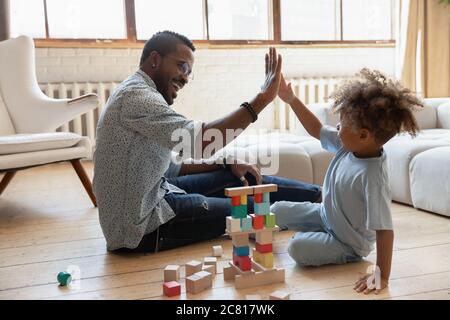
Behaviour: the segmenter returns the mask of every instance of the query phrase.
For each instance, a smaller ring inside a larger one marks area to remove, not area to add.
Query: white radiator
[[[72,132],[80,135],[89,137],[92,143],[95,144],[95,138],[96,126],[101,112],[111,92],[117,87],[119,83],[112,82],[108,83],[43,83],[39,84],[41,89],[48,97],[65,99],[66,98],[73,98],[90,93],[94,93],[98,95],[100,102],[98,108],[80,116],[58,128],[57,131],[62,132]]]
[[[350,78],[344,77],[329,77],[327,78],[296,78],[286,79],[287,82],[291,82],[295,94],[306,104],[310,104],[328,102],[328,98],[332,92],[336,89],[339,84]],[[278,98],[275,100],[275,128],[281,132],[298,134],[299,133],[304,133],[303,127],[290,107]]]

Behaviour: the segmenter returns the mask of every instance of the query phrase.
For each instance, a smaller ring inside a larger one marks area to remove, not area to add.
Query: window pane
[[[343,30],[344,40],[387,40],[392,39],[391,31],[392,25],[391,19],[392,13],[391,0],[343,0]]]
[[[87,39],[122,39],[126,38],[125,9],[123,0],[47,0],[47,7],[49,30],[50,38]]]
[[[36,0],[32,1],[26,0],[14,0],[10,1],[11,21],[11,36],[16,37],[20,35],[28,35],[35,38],[46,38],[45,25],[45,16],[43,0]]]
[[[268,0],[208,0],[208,13],[210,40],[269,40],[269,27],[268,4]]]
[[[203,0],[163,0],[135,0],[135,8],[137,35],[138,40],[147,40],[154,34],[159,31],[170,30],[181,34],[192,40],[200,40],[204,39],[203,34]]]
[[[319,40],[340,40],[339,15],[340,10],[338,1],[334,0],[281,0],[281,16],[282,40],[289,41],[300,41],[304,40],[308,41]]]

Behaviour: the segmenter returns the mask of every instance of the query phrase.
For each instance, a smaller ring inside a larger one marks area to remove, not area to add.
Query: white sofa
[[[414,207],[444,215],[450,216],[450,98],[425,100],[426,107],[421,111],[416,113],[416,118],[420,127],[421,131],[415,139],[405,135],[399,135],[385,145],[389,164],[393,200],[414,206]],[[321,185],[328,167],[333,155],[322,149],[319,141],[307,135],[301,127],[293,134],[282,134],[276,133],[263,136],[242,136],[226,149],[244,149],[251,153],[254,158],[261,159],[261,154],[265,154],[269,146],[276,146],[272,151],[271,158],[276,160],[279,155],[279,167],[277,171],[269,173]],[[324,124],[337,125],[338,117],[330,112],[331,104],[315,104],[308,106]]]

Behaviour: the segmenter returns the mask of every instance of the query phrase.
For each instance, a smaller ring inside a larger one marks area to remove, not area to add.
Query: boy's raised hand
[[[281,74],[281,79],[279,88],[278,95],[284,102],[289,104],[294,100],[295,96],[295,95],[292,89],[292,85],[291,83],[287,84],[283,74]]]

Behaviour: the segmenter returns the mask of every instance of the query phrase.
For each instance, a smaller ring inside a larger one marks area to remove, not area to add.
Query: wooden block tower
[[[232,209],[231,216],[227,218],[226,224],[227,232],[232,239],[233,245],[233,260],[229,267],[224,268],[224,275],[226,281],[234,278],[236,288],[244,288],[280,282],[284,282],[285,278],[285,269],[278,269],[273,267],[273,232],[279,229],[276,225],[275,215],[270,212],[270,192],[277,192],[277,185],[271,184],[269,185],[263,185],[225,189],[225,195],[231,198]],[[249,215],[247,210],[248,196],[253,196],[254,200],[254,213]],[[256,235],[256,243],[255,248],[251,251],[250,249],[249,235],[253,233]],[[252,251],[253,255],[253,260],[250,255]]]

